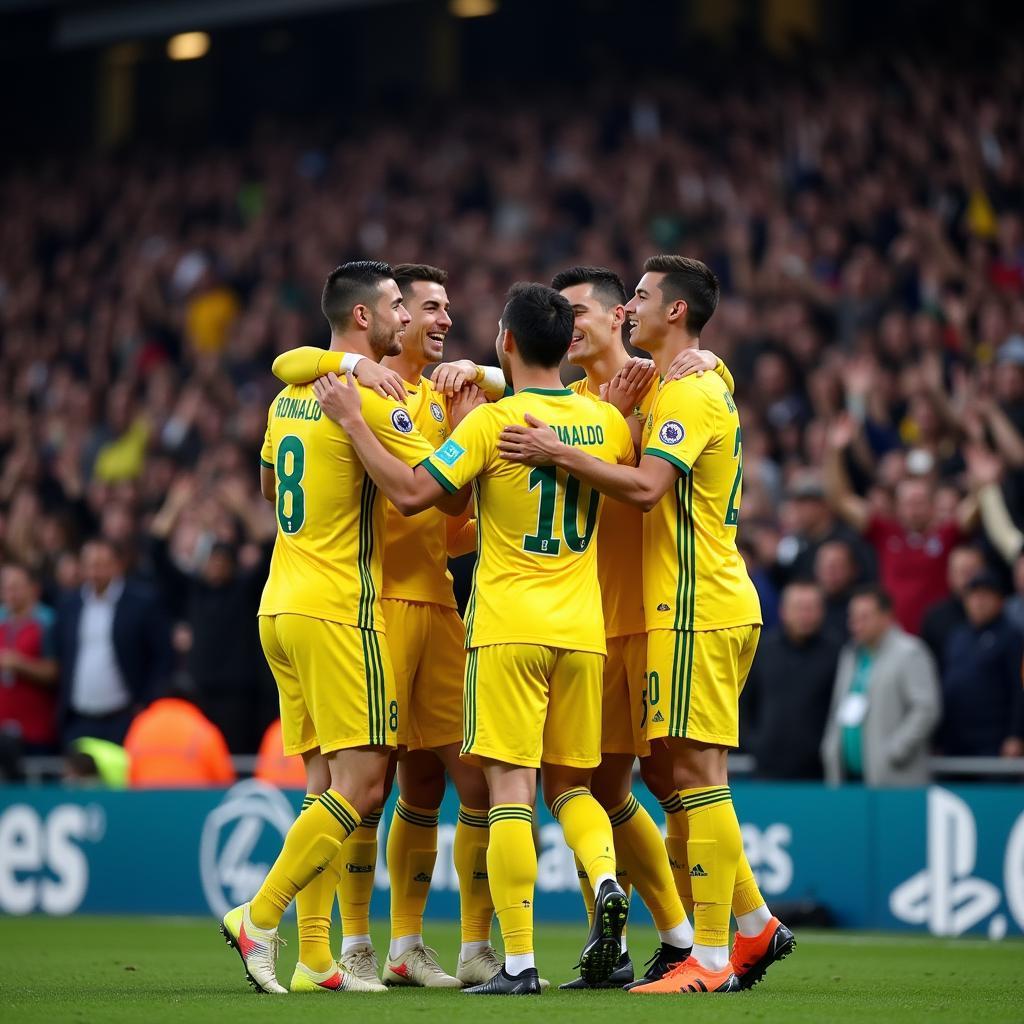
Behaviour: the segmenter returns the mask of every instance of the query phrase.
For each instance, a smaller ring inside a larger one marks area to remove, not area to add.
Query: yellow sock
[[[732,904],[732,912],[737,917],[743,914],[749,913],[764,905],[766,901],[761,893],[745,853],[741,852],[736,874]]]
[[[424,913],[437,855],[438,810],[412,807],[399,798],[394,813],[387,839],[387,860],[391,891],[391,939],[422,933]]]
[[[666,931],[680,925],[685,917],[660,831],[648,812],[642,807],[634,795],[630,794],[623,803],[608,812],[613,831],[617,864],[625,868],[629,878],[635,880],[636,887],[648,908],[658,929]]]
[[[283,914],[298,892],[307,886],[319,872],[324,871],[339,852],[345,838],[355,830],[360,821],[360,816],[341,794],[332,789],[327,791],[299,815],[287,833],[281,852],[251,903],[250,913],[253,924],[264,929],[276,928]]]
[[[596,890],[596,880],[603,874],[616,875],[616,864],[612,829],[606,812],[586,788],[576,787],[561,794],[552,801],[552,813],[562,827],[566,842],[586,871],[591,887]]]
[[[369,916],[378,852],[377,832],[382,812],[380,807],[367,816],[344,844],[338,862],[340,880],[337,887],[337,892],[343,935],[369,935]]]
[[[588,926],[592,926],[595,909],[595,895],[591,886],[587,873],[578,857],[574,857],[579,882],[579,886],[586,910],[588,919]]]
[[[487,853],[487,865],[490,887],[502,934],[506,956],[533,953],[533,903],[537,872],[537,859],[532,830],[532,806],[523,804],[498,804],[489,810],[489,843]]]
[[[489,941],[494,911],[494,904],[490,891],[487,864],[487,854],[489,839],[488,811],[472,809],[460,805],[453,846],[453,859],[459,881],[460,895],[461,943]]]
[[[297,893],[295,900],[296,906],[299,943],[298,960],[312,970],[319,972],[328,970],[334,962],[330,944],[331,911],[333,906],[335,889],[339,879],[337,863],[337,857],[323,871],[318,873],[308,885]],[[303,802],[302,811],[307,810],[317,799],[316,795],[307,794]]]
[[[687,810],[690,837],[687,844],[692,889],[695,902],[694,911],[695,945],[723,947],[728,945],[730,915],[738,863],[742,854],[742,838],[728,785],[684,790],[679,794]]]
[[[676,887],[686,914],[692,917],[694,905],[687,852],[687,841],[689,837],[689,827],[687,813],[678,792],[659,802],[666,813],[666,832],[665,845]]]

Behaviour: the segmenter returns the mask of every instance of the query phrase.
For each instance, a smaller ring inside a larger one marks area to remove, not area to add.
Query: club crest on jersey
[[[435,457],[449,467],[453,466],[466,452],[458,443],[449,438],[435,453]]]
[[[403,408],[398,408],[393,411],[391,415],[391,420],[395,428],[402,433],[410,433],[414,428],[413,422],[408,412]]]
[[[435,402],[430,402],[430,411],[433,418],[439,423],[443,422],[444,418],[444,412],[440,405]]]
[[[667,420],[661,427],[659,433],[659,440],[664,444],[673,446],[678,444],[685,438],[685,430],[682,424],[677,421],[671,420]]]

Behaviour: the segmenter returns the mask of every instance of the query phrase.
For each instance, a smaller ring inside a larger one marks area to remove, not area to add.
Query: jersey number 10
[[[597,491],[587,488],[588,494],[586,520],[583,533],[579,533],[579,507],[581,500],[581,482],[572,475],[565,477],[561,540],[554,536],[554,520],[558,485],[556,468],[552,466],[534,467],[529,476],[529,491],[539,488],[538,528],[536,534],[524,535],[522,545],[525,551],[537,554],[555,556],[559,554],[563,541],[572,552],[583,553],[589,545],[596,527],[600,496]]]

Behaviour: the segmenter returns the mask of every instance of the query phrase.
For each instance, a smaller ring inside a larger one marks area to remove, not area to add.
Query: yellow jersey
[[[452,576],[447,566],[448,557],[467,553],[475,549],[475,526],[468,523],[468,514],[461,517],[449,517],[436,508],[430,508],[414,516],[405,517],[387,501],[383,562],[382,597],[435,604],[456,608]],[[452,433],[447,402],[426,377],[415,384],[404,381],[407,397],[406,407],[417,430],[436,450]],[[339,373],[344,352],[305,346],[283,353],[274,360],[273,372],[287,383],[303,383],[332,372]]]
[[[378,631],[385,630],[379,602],[382,589],[382,542],[387,508],[342,428],[324,416],[309,384],[285,387],[270,406],[260,464],[275,471],[278,530],[271,563],[258,614],[299,614]],[[387,450],[413,467],[432,455],[434,448],[416,429],[407,408],[364,388],[361,393],[363,417]]]
[[[661,384],[644,429],[643,453],[667,460],[681,472],[677,482],[644,518],[644,601],[647,629],[710,630],[762,623],[759,600],[735,542],[742,488],[742,433],[734,398],[720,376],[707,374]]]
[[[605,500],[597,543],[597,561],[607,638],[640,634],[646,631],[643,601],[642,563],[643,557],[643,513],[639,508],[610,498]],[[645,420],[651,410],[659,386],[656,379],[637,405],[634,414]],[[589,389],[586,377],[569,385],[574,392],[592,401],[601,402],[601,398]]]
[[[601,495],[553,466],[531,467],[502,460],[496,446],[503,427],[523,423],[526,411],[552,426],[564,442],[578,446],[605,462],[634,464],[633,444],[627,423],[611,404],[586,400],[567,389],[526,389],[493,404],[474,409],[425,465],[443,487],[453,493],[473,480],[478,537],[478,559],[466,615],[467,647],[520,643],[605,654],[605,637],[594,537],[598,529]]]

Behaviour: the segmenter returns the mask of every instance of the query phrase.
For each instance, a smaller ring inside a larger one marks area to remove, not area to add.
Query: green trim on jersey
[[[373,527],[373,515],[377,489],[369,475],[364,475],[361,491],[358,536],[357,564],[360,578],[360,593],[358,605],[357,623],[360,628],[374,629],[374,606],[376,594],[372,576],[371,562],[374,544]]]
[[[670,463],[682,473],[688,476],[691,472],[691,467],[684,462],[676,458],[670,454],[659,449],[646,448],[642,454],[653,456],[664,460]]]
[[[260,458],[260,465],[264,468],[274,470],[274,464],[262,458],[262,455]]]
[[[476,518],[476,556],[471,582],[471,590],[466,610],[465,623],[466,636],[465,645],[468,650],[472,645],[472,634],[475,616],[477,589],[477,574],[482,554],[483,540],[480,483],[478,478],[472,481]]]
[[[378,746],[386,744],[386,724],[384,710],[386,691],[384,672],[378,637],[374,630],[361,630],[367,691],[368,711],[368,725],[369,745]]]
[[[475,739],[477,719],[476,714],[476,693],[478,650],[474,648],[468,651],[466,663],[464,693],[464,713],[465,735],[461,751],[463,755],[469,754]]]
[[[694,650],[693,626],[695,615],[696,572],[695,533],[693,518],[693,476],[689,475],[678,480],[675,488],[676,506],[677,580],[675,631],[672,676],[673,683],[669,735],[685,737],[687,733],[691,691]]]
[[[459,488],[449,481],[437,467],[433,465],[429,457],[419,464],[419,465],[425,468],[428,472],[442,487],[447,493],[452,494],[457,492]]]
[[[555,389],[533,388],[524,388],[516,393],[521,394],[525,393],[552,396],[564,396],[574,394],[573,390],[566,388]]]

